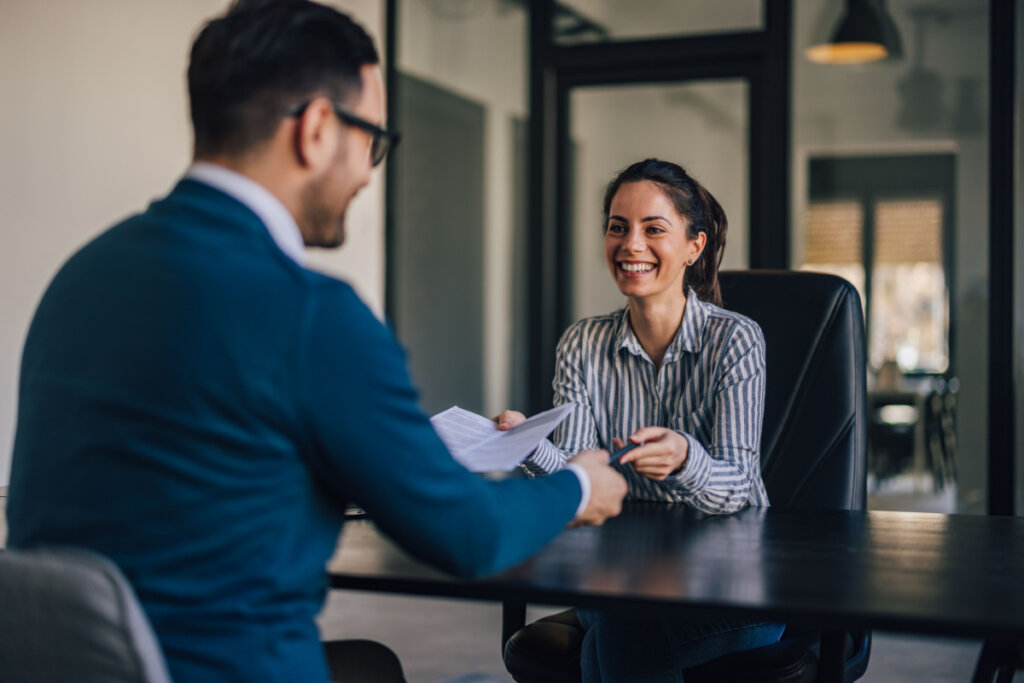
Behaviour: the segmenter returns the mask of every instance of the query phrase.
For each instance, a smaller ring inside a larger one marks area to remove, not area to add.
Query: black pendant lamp
[[[902,56],[902,44],[894,23],[884,7],[884,0],[846,0],[846,10],[829,42],[811,46],[805,50],[805,57],[814,62],[824,64],[859,64]]]

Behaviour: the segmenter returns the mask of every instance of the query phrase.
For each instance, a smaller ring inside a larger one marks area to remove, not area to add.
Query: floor
[[[870,475],[868,479],[868,510],[889,510],[946,513],[958,513],[956,484],[948,485],[939,491],[935,491],[932,478],[926,474],[918,475],[907,473],[887,479],[883,482],[877,484]]]
[[[321,628],[325,638],[371,638],[386,643],[400,656],[409,683],[431,683],[469,674],[489,674],[488,681],[510,681],[500,658],[500,607],[484,603],[388,596],[346,592],[334,592],[321,618]],[[928,681],[932,683],[963,683],[970,681],[980,647],[979,641],[912,637],[876,632],[873,636],[872,652],[864,683],[892,683],[906,681]],[[531,609],[527,618],[532,620],[552,610]],[[1024,673],[1019,673],[1014,681],[1024,683]]]

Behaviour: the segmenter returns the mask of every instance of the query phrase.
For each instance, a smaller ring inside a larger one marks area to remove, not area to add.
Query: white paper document
[[[565,418],[576,404],[569,403],[537,414],[507,431],[498,431],[495,421],[455,406],[433,416],[430,422],[455,459],[468,469],[475,472],[491,472],[512,470],[529,455],[554,428]]]

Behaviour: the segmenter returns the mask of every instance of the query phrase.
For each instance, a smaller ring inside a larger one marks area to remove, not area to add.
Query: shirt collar
[[[689,287],[684,316],[676,335],[666,351],[663,363],[674,361],[682,351],[699,353],[703,344],[703,328],[708,316],[707,304],[699,299],[693,289]],[[628,305],[621,314],[615,340],[615,349],[625,349],[635,355],[649,358],[640,343],[631,327]]]
[[[265,187],[245,175],[220,165],[203,161],[195,161],[187,171],[184,177],[212,186],[240,202],[256,214],[263,223],[274,241],[281,250],[300,266],[305,266],[306,256],[302,235],[294,218],[284,205]]]

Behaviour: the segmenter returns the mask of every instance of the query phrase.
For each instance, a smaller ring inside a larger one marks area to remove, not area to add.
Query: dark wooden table
[[[516,568],[479,580],[461,580],[431,569],[408,557],[380,534],[369,520],[347,522],[338,551],[329,566],[333,588],[503,601],[515,607],[508,628],[522,618],[517,609],[526,603],[587,606],[657,613],[730,614],[812,624],[826,629],[863,627],[915,633],[1024,640],[1024,518],[894,512],[806,511],[752,508],[728,517],[704,517],[685,507],[633,503],[602,527],[568,529],[538,554]]]

